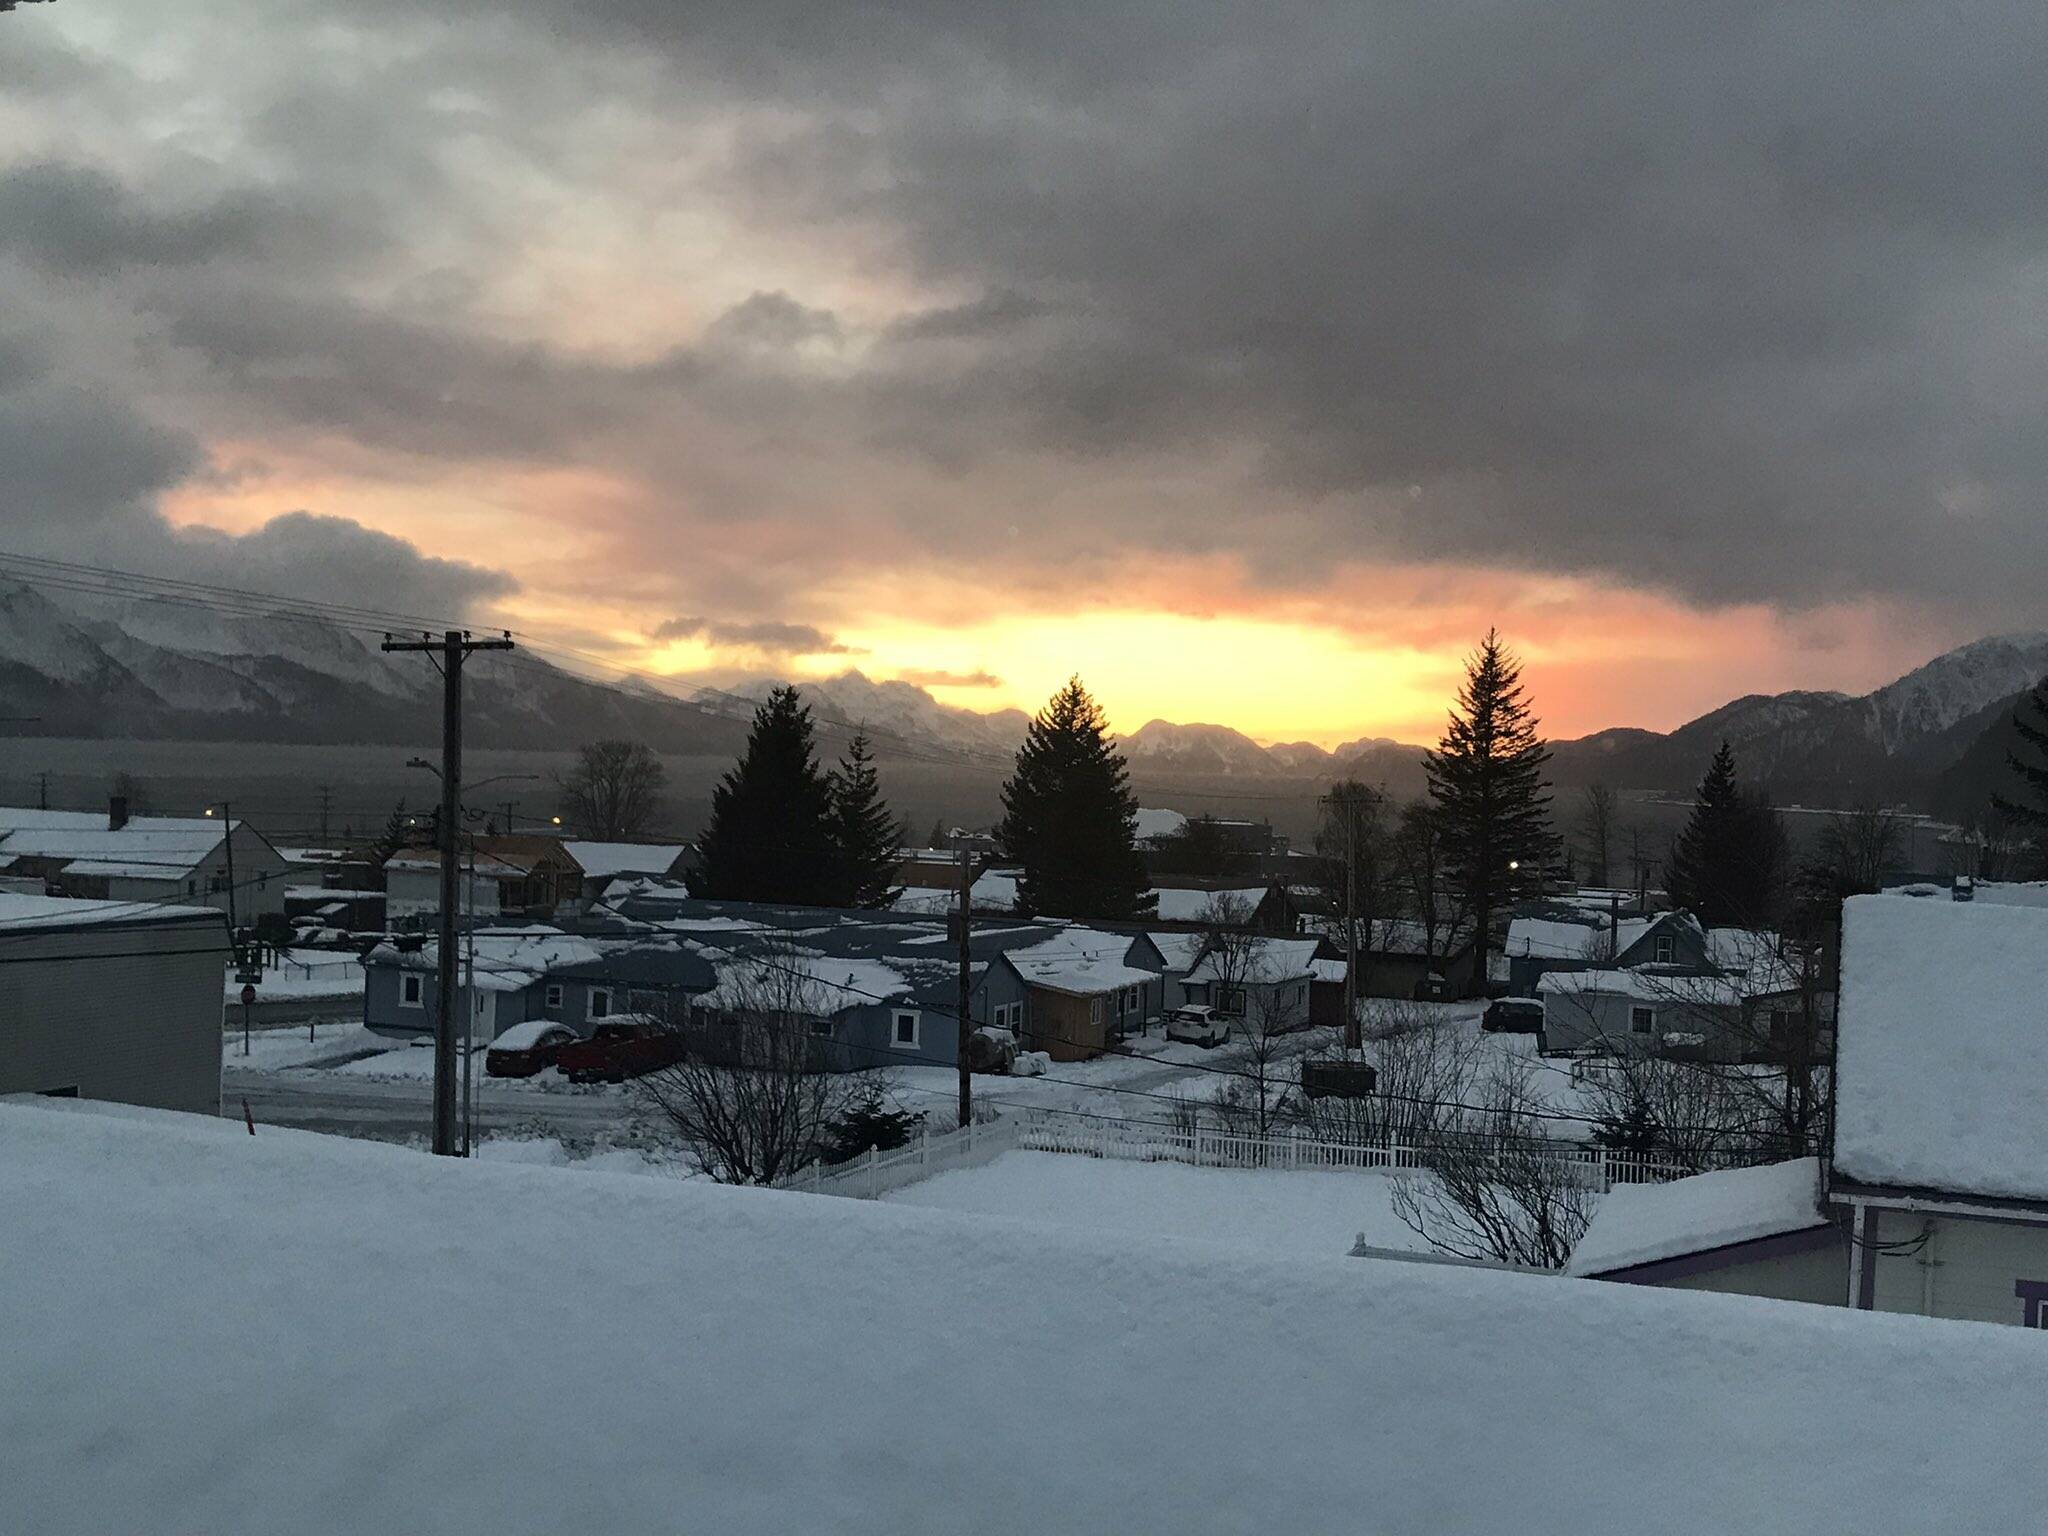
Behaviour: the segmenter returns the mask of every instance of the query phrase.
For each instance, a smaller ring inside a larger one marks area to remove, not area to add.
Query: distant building
[[[223,971],[231,950],[224,914],[209,907],[179,907],[0,893],[0,925],[8,934],[4,982],[0,980],[0,1093],[54,1094],[213,1114],[219,1111],[223,1010]]]
[[[129,816],[125,798],[112,797],[107,814],[0,807],[0,873],[18,883],[40,880],[50,892],[80,899],[172,903],[231,911],[245,929],[265,914],[284,914],[289,866],[270,843],[244,821],[205,817]]]

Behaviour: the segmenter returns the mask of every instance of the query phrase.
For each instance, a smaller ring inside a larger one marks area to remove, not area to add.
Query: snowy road
[[[223,1072],[223,1115],[240,1119],[244,1102],[259,1125],[272,1124],[373,1139],[403,1141],[426,1138],[431,1130],[431,1082],[426,1079],[352,1078],[329,1072],[275,1072],[236,1067],[230,1059]],[[528,1128],[554,1135],[584,1137],[625,1129],[629,1104],[622,1093],[568,1094],[512,1089],[487,1079],[477,1085],[477,1125],[486,1135]]]

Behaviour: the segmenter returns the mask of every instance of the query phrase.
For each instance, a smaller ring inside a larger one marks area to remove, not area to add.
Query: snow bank
[[[1591,1276],[1738,1243],[1810,1229],[1827,1223],[1818,1203],[1820,1176],[1818,1159],[1808,1158],[1759,1167],[1715,1171],[1662,1184],[1619,1186],[1605,1197],[1566,1266],[1567,1274]]]
[[[2048,1340],[2019,1330],[1619,1286],[1571,1286],[1454,1268],[1283,1258],[864,1202],[603,1173],[436,1160],[401,1148],[196,1118],[104,1116],[0,1104],[0,1383],[8,1527],[42,1536],[135,1531],[512,1536],[571,1531],[901,1533],[1507,1531],[1522,1533],[2034,1529],[2048,1489],[2034,1431]],[[990,1435],[1025,1436],[1023,1454],[989,1454]]]
[[[1838,1036],[1836,1172],[1852,1181],[1999,1197],[2048,1199],[2048,984],[2048,910],[1978,902],[1954,903],[1887,895],[1853,898],[1845,906]]]
[[[1427,1246],[1392,1213],[1390,1181],[1382,1175],[1358,1172],[1204,1168],[1173,1162],[1143,1162],[1034,1151],[1012,1151],[982,1166],[945,1172],[884,1197],[898,1203],[1071,1227],[1190,1239],[1271,1254],[1329,1257],[1346,1253],[1361,1236],[1375,1247],[1412,1251]]]

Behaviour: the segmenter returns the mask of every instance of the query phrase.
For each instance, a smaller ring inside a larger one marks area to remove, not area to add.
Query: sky
[[[1647,0],[1323,3],[1130,0],[703,5],[666,0],[53,1],[0,18],[0,548],[523,629],[612,670],[715,683],[861,669],[972,708],[1033,707],[1078,671],[1125,730],[1153,717],[1226,722],[1266,740],[1433,736],[1463,656],[1491,624],[1517,649],[1549,732],[1674,725],[1744,692],[1874,686],[1963,639],[2047,626],[2048,110],[2048,10],[2035,3],[1798,7]]]

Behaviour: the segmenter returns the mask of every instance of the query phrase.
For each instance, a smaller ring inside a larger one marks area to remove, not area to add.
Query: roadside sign
[[[237,970],[235,980],[244,984],[252,986],[260,982],[263,974],[258,970],[251,968],[245,967]]]
[[[254,985],[245,983],[241,989],[240,1000],[245,1007],[252,1005],[256,1001],[257,991]]]

